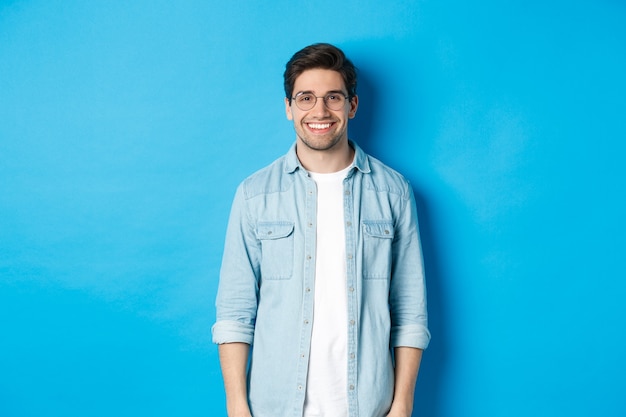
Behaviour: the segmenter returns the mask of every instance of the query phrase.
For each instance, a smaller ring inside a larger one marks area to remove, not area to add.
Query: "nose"
[[[311,109],[311,113],[315,114],[316,115],[324,115],[324,116],[329,114],[329,110],[323,97],[318,97],[316,100],[314,107]]]

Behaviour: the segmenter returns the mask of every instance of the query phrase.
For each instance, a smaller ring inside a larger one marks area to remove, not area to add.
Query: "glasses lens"
[[[341,110],[343,106],[345,103],[345,97],[341,94],[332,93],[325,96],[325,102],[328,107],[329,108],[333,110]]]
[[[295,97],[296,105],[302,110],[308,110],[312,109],[315,105],[316,101],[316,97],[312,94],[308,93],[303,93],[305,94],[299,94]]]

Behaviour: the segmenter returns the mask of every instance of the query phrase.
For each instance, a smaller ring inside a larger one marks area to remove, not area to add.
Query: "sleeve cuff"
[[[422,349],[426,349],[429,344],[431,336],[429,331],[424,325],[409,325],[395,328],[392,328],[391,333],[391,347],[410,347]]]
[[[254,326],[240,323],[241,322],[224,320],[223,321],[219,321],[212,326],[212,339],[214,344],[236,343],[238,342],[252,345],[254,333]]]

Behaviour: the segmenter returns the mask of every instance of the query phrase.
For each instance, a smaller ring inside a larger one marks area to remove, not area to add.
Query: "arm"
[[[228,417],[251,417],[250,411],[247,398],[246,372],[249,352],[249,345],[245,343],[227,343],[225,344],[220,344],[218,348],[226,395],[227,411]]]
[[[218,344],[220,362],[226,395],[227,416],[232,417],[250,417],[251,413],[249,408],[247,386],[247,369],[250,346],[253,343],[256,317],[258,287],[256,273],[259,263],[260,249],[254,235],[254,229],[247,220],[245,199],[242,186],[240,186],[234,199],[227,231],[216,303],[216,322],[212,329],[214,343]]]
[[[394,254],[394,272],[392,276],[390,292],[390,304],[392,320],[392,332],[391,343],[394,348],[395,364],[395,378],[394,397],[390,411],[387,417],[411,417],[413,407],[415,386],[420,365],[423,351],[429,345],[430,337],[427,321],[426,296],[423,261],[419,236],[416,206],[412,191],[409,186],[407,199],[397,223],[397,236]]]
[[[396,347],[394,351],[395,359],[395,380],[394,397],[390,411],[387,417],[410,417],[412,413],[415,387],[423,350],[409,347]]]

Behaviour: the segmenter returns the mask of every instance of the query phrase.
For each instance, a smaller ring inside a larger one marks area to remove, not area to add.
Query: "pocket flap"
[[[267,240],[278,239],[283,238],[289,236],[293,232],[294,228],[294,223],[281,221],[276,222],[259,222],[256,230],[257,238],[263,240]]]
[[[389,221],[370,221],[364,220],[363,225],[364,233],[370,236],[374,237],[383,238],[387,238],[392,239],[394,236],[394,232],[393,223]]]

